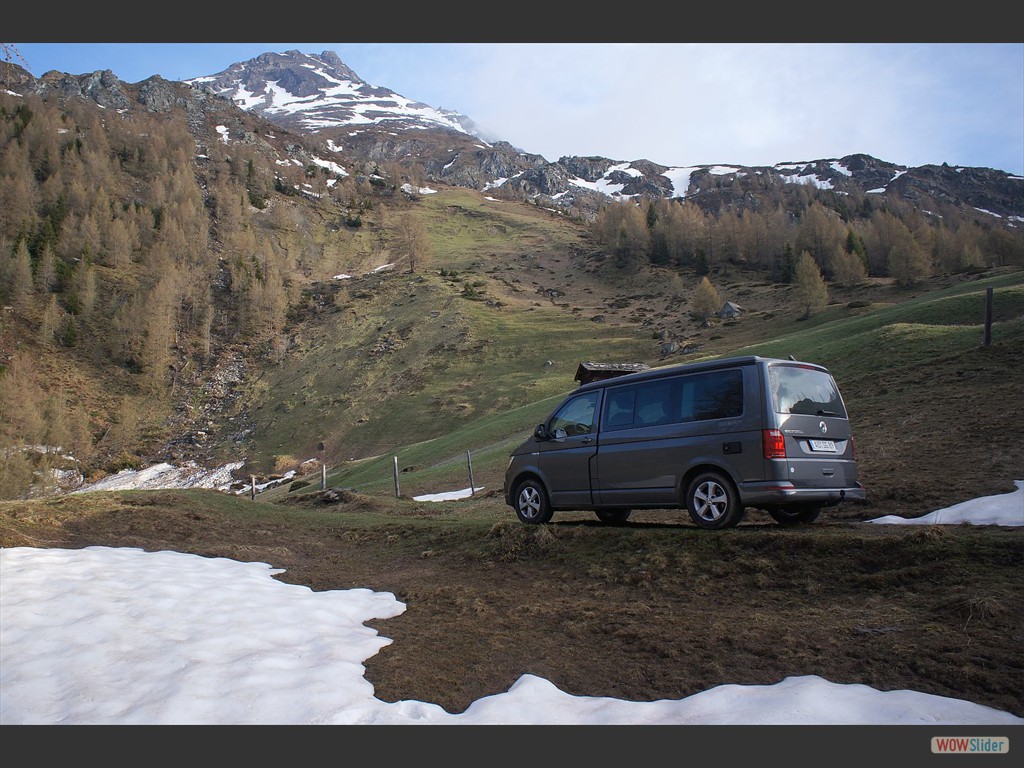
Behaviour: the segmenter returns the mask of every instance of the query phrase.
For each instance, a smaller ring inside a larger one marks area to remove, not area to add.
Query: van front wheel
[[[527,478],[517,485],[513,498],[515,512],[520,521],[529,524],[543,524],[549,522],[553,512],[544,487],[539,481],[533,478]]]
[[[740,503],[738,493],[730,480],[719,472],[706,472],[695,477],[688,487],[686,502],[690,518],[698,526],[705,529],[721,529],[735,527],[743,517],[744,509]]]

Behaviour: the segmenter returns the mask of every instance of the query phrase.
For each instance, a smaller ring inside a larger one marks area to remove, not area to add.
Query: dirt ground
[[[814,525],[786,529],[754,509],[737,529],[719,532],[700,531],[679,512],[636,513],[624,526],[606,526],[587,513],[561,513],[549,526],[522,526],[496,496],[478,499],[462,517],[443,504],[435,514],[417,505],[387,509],[384,502],[351,494],[331,507],[315,501],[288,507],[255,504],[261,511],[243,519],[184,493],[168,491],[111,496],[83,510],[72,501],[0,505],[0,546],[128,546],[266,562],[286,570],[277,578],[319,590],[365,587],[394,594],[407,608],[400,616],[370,624],[392,643],[366,662],[366,675],[379,699],[431,701],[456,714],[484,696],[505,692],[524,673],[541,676],[569,694],[639,701],[683,698],[722,684],[774,684],[790,676],[817,675],[836,683],[864,684],[884,691],[906,689],[966,700],[1024,716],[1024,599],[1019,586],[1024,554],[1021,529],[971,526],[887,526],[823,515]]]

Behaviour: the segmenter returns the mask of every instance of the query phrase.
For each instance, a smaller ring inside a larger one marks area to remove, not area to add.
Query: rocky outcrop
[[[905,199],[919,206],[926,205],[930,200],[947,202],[957,206],[967,205],[979,210],[1003,216],[1022,216],[1021,203],[1024,180],[993,169],[952,167],[944,164],[923,166],[912,169],[892,182],[891,189]]]
[[[39,80],[35,81],[33,90],[41,96],[51,93],[55,93],[64,98],[75,97],[87,98],[106,108],[118,110],[129,109],[133,101],[124,93],[123,84],[111,70],[101,70],[90,74],[72,75],[51,71],[43,75]]]

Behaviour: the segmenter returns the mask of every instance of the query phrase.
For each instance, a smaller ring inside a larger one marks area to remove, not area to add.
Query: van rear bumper
[[[833,506],[845,501],[862,501],[866,499],[866,491],[860,483],[849,487],[799,487],[784,481],[741,483],[738,488],[742,503],[746,506],[774,505],[807,502],[818,503],[824,506]]]

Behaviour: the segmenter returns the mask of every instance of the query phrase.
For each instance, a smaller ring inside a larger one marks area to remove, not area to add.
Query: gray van
[[[824,366],[798,361],[749,356],[657,368],[582,385],[569,395],[511,456],[504,479],[504,498],[523,523],[546,524],[558,510],[593,510],[601,521],[623,523],[634,509],[687,509],[692,522],[703,529],[722,529],[738,525],[748,506],[767,510],[778,523],[789,525],[814,522],[823,507],[867,497],[858,479],[852,435],[846,409],[834,378]]]

